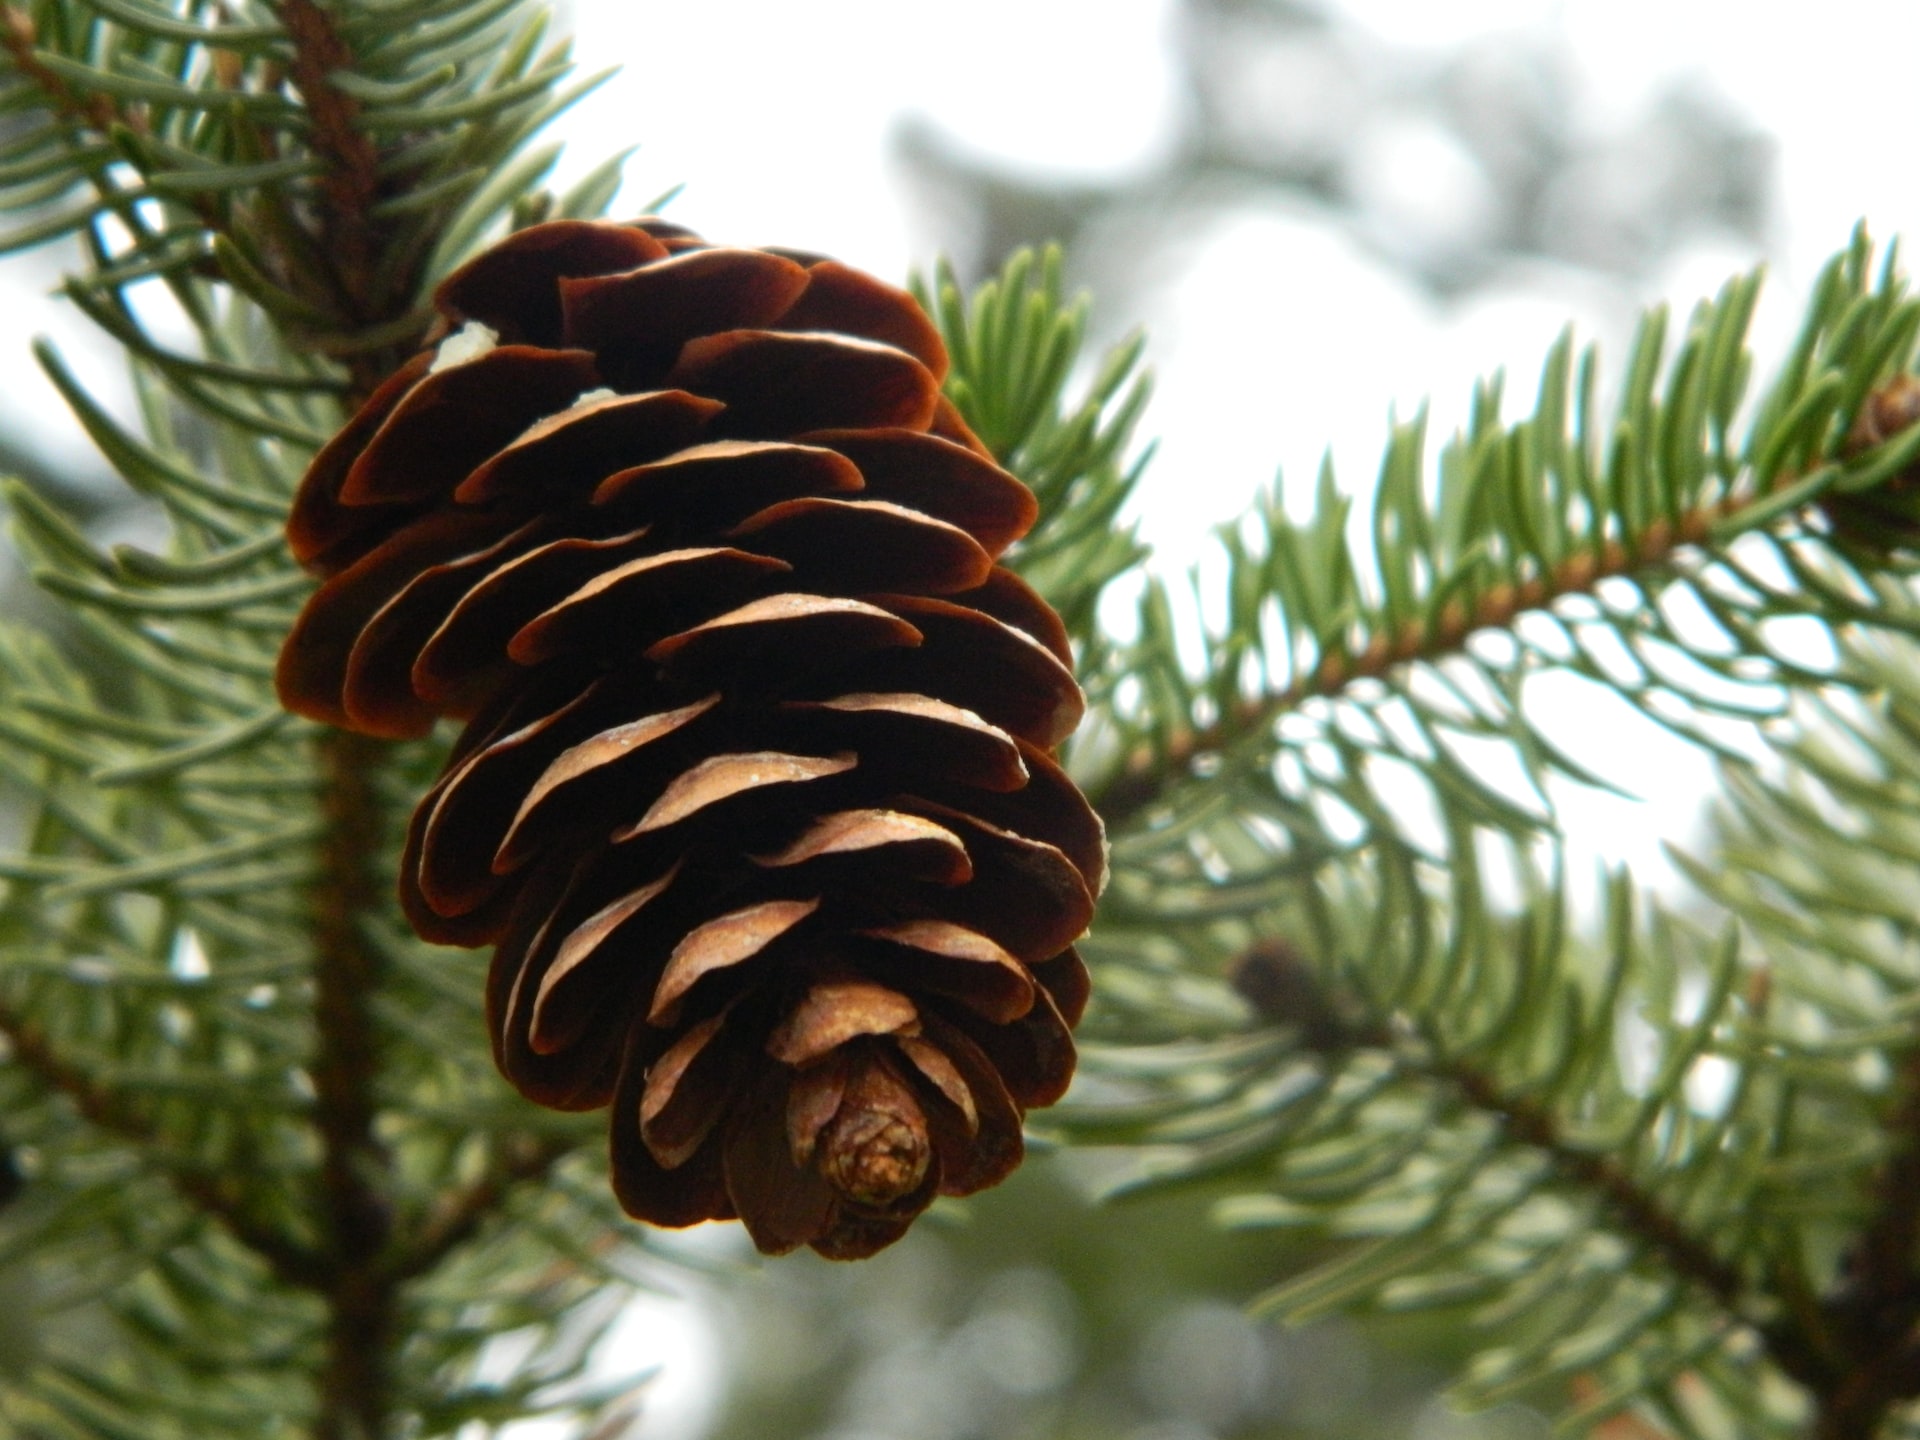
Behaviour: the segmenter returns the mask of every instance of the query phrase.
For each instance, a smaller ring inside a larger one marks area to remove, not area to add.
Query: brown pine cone
[[[962,1195],[1002,1180],[1020,1160],[1022,1114],[1065,1091],[1088,978],[1074,949],[1105,871],[1100,823],[1050,754],[1083,712],[1060,619],[995,557],[1033,522],[1032,496],[992,460],[938,391],[947,360],[939,336],[907,294],[830,260],[790,252],[713,247],[675,226],[554,221],[520,232],[461,269],[438,289],[438,343],[386,381],[310,467],[289,517],[293,552],[323,577],[280,656],[281,696],[295,712],[380,737],[420,736],[442,715],[467,722],[445,771],[413,816],[400,885],[406,916],[427,940],[496,947],[487,997],[496,1056],[508,1079],[541,1104],[579,1110],[610,1103],[613,1185],[629,1214],[665,1226],[739,1216],[760,1248],[863,1257],[896,1240],[936,1194]]]

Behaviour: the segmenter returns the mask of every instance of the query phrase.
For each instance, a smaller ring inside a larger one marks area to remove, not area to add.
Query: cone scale
[[[1072,944],[1087,926],[1106,863],[1100,823],[1052,756],[1084,708],[1060,619],[996,558],[1033,523],[1032,496],[993,461],[938,390],[947,362],[939,336],[907,294],[833,261],[799,253],[711,246],[674,225],[553,222],[516,233],[442,284],[433,343],[381,387],[312,463],[289,514],[291,549],[322,580],[283,647],[277,682],[290,710],[383,738],[419,737],[447,716],[466,724],[444,771],[413,814],[398,887],[407,918],[428,941],[494,948],[487,999],[494,1053],[504,1075],[533,1101],[568,1110],[609,1106],[613,1188],[630,1215],[663,1226],[739,1217],[760,1249],[864,1257],[897,1239],[936,1195],[963,1195],[1001,1181],[1021,1160],[1023,1115],[1066,1089],[1088,977]]]

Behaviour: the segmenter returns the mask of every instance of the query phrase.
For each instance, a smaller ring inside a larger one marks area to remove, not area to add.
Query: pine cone
[[[1059,617],[995,558],[1033,522],[1032,496],[993,462],[941,394],[943,343],[909,296],[835,262],[793,252],[712,247],[679,228],[649,219],[632,225],[557,221],[521,231],[454,274],[437,291],[438,341],[387,381],[315,460],[295,498],[288,534],[296,556],[323,577],[280,656],[281,696],[298,713],[377,736],[419,736],[443,715],[467,722],[447,767],[412,818],[400,886],[406,916],[429,941],[495,946],[487,1001],[497,1062],[525,1095],[563,1110],[611,1105],[612,1183],[629,1214],[665,1226],[739,1216],[761,1249],[862,1257],[894,1241],[933,1199],[996,1184],[1019,1162],[1024,1109],[1057,1100],[1070,1078],[1087,974],[1073,947],[1105,870],[1100,823],[1050,754],[1083,712]]]

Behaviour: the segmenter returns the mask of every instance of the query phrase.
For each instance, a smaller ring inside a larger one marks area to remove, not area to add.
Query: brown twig
[[[323,1152],[321,1182],[331,1233],[327,1359],[320,1380],[315,1440],[377,1440],[391,1429],[395,1384],[393,1365],[404,1286],[475,1235],[516,1184],[547,1172],[561,1151],[540,1143],[508,1147],[485,1176],[429,1215],[412,1234],[396,1233],[391,1160],[376,1133],[379,1046],[374,1000],[384,979],[381,958],[362,928],[365,918],[390,905],[390,879],[375,870],[385,836],[374,776],[389,747],[376,740],[331,730],[315,741],[324,781],[320,879],[313,892],[317,1041],[314,1075]],[[343,338],[388,326],[413,303],[411,284],[395,284],[385,305],[371,292],[388,238],[373,212],[380,195],[379,150],[359,125],[360,103],[332,83],[331,75],[354,64],[352,49],[316,0],[279,0],[277,8],[293,46],[289,72],[311,118],[310,143],[323,168],[311,243]],[[349,404],[363,401],[412,347],[398,342],[374,350],[348,346]]]
[[[312,894],[315,950],[316,1119],[322,1141],[321,1187],[330,1230],[327,1355],[320,1381],[315,1440],[377,1440],[390,1426],[402,1280],[389,1263],[395,1244],[391,1159],[375,1132],[380,1055],[373,1001],[384,979],[381,956],[364,934],[363,919],[385,904],[389,887],[375,869],[385,836],[374,777],[388,747],[368,738],[330,730],[314,742],[324,782],[320,876]],[[392,317],[368,313],[364,299],[376,256],[377,148],[356,125],[360,105],[331,82],[333,72],[351,67],[354,56],[327,12],[311,0],[281,0],[277,10],[293,45],[289,72],[311,119],[311,145],[324,164],[312,249],[329,271],[324,279],[345,331],[376,326]],[[391,369],[392,357],[373,351],[350,358],[351,404],[365,398]]]
[[[307,138],[323,167],[311,230],[286,218],[277,197],[268,192],[262,212],[252,216],[253,238],[271,254],[270,265],[296,294],[331,317],[318,333],[295,336],[302,347],[341,357],[360,396],[370,392],[410,348],[404,341],[368,352],[344,341],[397,320],[406,312],[407,286],[400,286],[397,299],[384,305],[370,300],[383,236],[372,209],[382,195],[378,147],[359,126],[360,103],[330,82],[333,71],[351,66],[354,56],[324,9],[312,0],[280,0],[280,14],[291,44],[291,61],[284,75],[271,65],[262,72],[273,84],[290,78],[313,121]],[[65,125],[106,138],[117,126],[145,136],[151,128],[143,106],[120,106],[112,96],[76,87],[41,61],[32,17],[17,5],[0,6],[0,54],[43,93],[48,111]],[[176,195],[210,235],[230,234],[243,216],[212,194]],[[237,90],[244,76],[233,54],[210,45],[216,82]],[[123,210],[131,203],[102,162],[91,177],[102,201]],[[277,153],[272,137],[256,134],[242,119],[243,130],[265,154]]]
[[[1462,1061],[1416,1054],[1410,1063],[1443,1083],[1472,1108],[1499,1121],[1506,1137],[1543,1155],[1562,1178],[1600,1199],[1624,1230],[1641,1241],[1670,1271],[1702,1292],[1732,1323],[1752,1326],[1773,1362],[1814,1396],[1824,1412],[1829,1399],[1862,1382],[1863,1365],[1855,1354],[1835,1354],[1827,1327],[1817,1334],[1795,1316],[1758,1325],[1747,1312],[1760,1294],[1737,1265],[1686,1224],[1628,1170],[1610,1158],[1569,1143],[1552,1113],[1531,1100],[1505,1092],[1493,1077]],[[1900,1398],[1920,1394],[1920,1338],[1902,1334],[1903,1343],[1883,1357],[1887,1378],[1897,1375],[1914,1388],[1899,1390]],[[1407,1055],[1407,1047],[1387,1027],[1375,1025],[1357,1034],[1356,1043]],[[1815,1430],[1813,1440],[1871,1440],[1874,1428]],[[1893,1401],[1886,1398],[1872,1413],[1876,1424]],[[1827,1306],[1821,1322],[1830,1328],[1833,1308]],[[1916,1094],[1915,1120],[1920,1123],[1920,1097]]]
[[[1611,1159],[1568,1143],[1550,1112],[1529,1100],[1507,1094],[1485,1073],[1459,1062],[1441,1062],[1431,1072],[1449,1084],[1470,1106],[1499,1120],[1508,1139],[1543,1153],[1563,1177],[1598,1196],[1626,1229],[1661,1257],[1668,1269],[1705,1291],[1725,1310],[1736,1314],[1749,1289],[1739,1270],[1693,1232],[1625,1169]]]
[[[311,120],[310,144],[322,164],[319,228],[326,242],[322,252],[332,271],[334,299],[343,312],[344,330],[367,328],[394,317],[372,314],[366,301],[375,267],[377,240],[372,208],[379,195],[378,150],[369,136],[357,126],[360,103],[331,83],[332,72],[351,66],[354,55],[326,12],[311,0],[281,0],[280,17],[294,46],[290,71]],[[362,393],[369,392],[392,366],[379,356],[361,356],[353,376]]]
[[[10,4],[0,9],[0,52],[4,52],[11,66],[38,88],[53,115],[68,126],[92,131],[104,140],[117,126],[144,137],[152,129],[144,106],[121,107],[110,95],[98,92],[83,97],[67,80],[44,64],[37,51],[37,32],[29,13]],[[91,180],[102,201],[115,207],[125,220],[132,201],[113,180],[109,167],[103,162],[91,167]],[[226,218],[218,202],[211,195],[185,195],[176,201],[190,207],[206,229],[217,234],[226,229]]]
[[[385,746],[341,731],[326,731],[315,742],[323,775],[322,807],[325,830],[313,899],[316,1048],[312,1071],[316,1094],[315,1119],[322,1146],[321,1199],[328,1220],[327,1357],[321,1384],[316,1440],[371,1440],[387,1433],[392,1388],[390,1362],[398,1312],[398,1287],[382,1266],[392,1230],[391,1160],[375,1132],[378,1040],[373,1001],[382,979],[382,959],[363,933],[362,921],[384,898],[384,887],[372,870],[383,836],[374,778]]]
[[[1827,1386],[1816,1390],[1815,1440],[1871,1440],[1892,1407],[1920,1395],[1920,1175],[1920,1045],[1907,1051],[1897,1070],[1896,1103],[1886,1126],[1894,1144],[1876,1179],[1871,1219],[1846,1257],[1840,1283],[1822,1305],[1823,1319],[1845,1354],[1846,1364]]]
[[[472,1238],[516,1186],[545,1176],[558,1161],[577,1148],[573,1141],[552,1136],[512,1135],[505,1138],[485,1172],[469,1186],[448,1196],[431,1212],[394,1258],[388,1272],[399,1281],[428,1272],[457,1248]]]
[[[1488,1072],[1417,1042],[1413,1033],[1376,1016],[1362,1018],[1348,998],[1329,993],[1321,976],[1289,941],[1269,937],[1255,942],[1236,957],[1230,975],[1234,989],[1269,1023],[1295,1027],[1306,1049],[1334,1055],[1359,1047],[1392,1054],[1410,1071],[1440,1082],[1470,1107],[1499,1121],[1505,1139],[1541,1152],[1564,1178],[1601,1198],[1624,1226],[1663,1258],[1671,1270],[1696,1284],[1727,1310],[1735,1311],[1749,1288],[1743,1276],[1615,1161],[1568,1142],[1551,1111],[1530,1099],[1508,1093]]]
[[[244,1190],[232,1183],[232,1177],[212,1175],[181,1164],[170,1143],[124,1095],[96,1081],[80,1067],[59,1054],[39,1029],[5,1008],[0,1008],[0,1031],[10,1043],[12,1061],[67,1098],[79,1114],[91,1124],[135,1145],[164,1180],[187,1202],[219,1224],[234,1239],[265,1262],[284,1283],[304,1289],[316,1288],[326,1271],[320,1255],[256,1217],[247,1206]]]
[[[30,14],[19,7],[10,5],[0,8],[0,49],[4,49],[12,67],[36,86],[46,96],[54,113],[67,122],[88,126],[104,136],[116,125],[125,125],[141,134],[147,129],[143,114],[122,111],[110,96],[98,93],[83,99],[66,80],[41,62],[36,52],[37,32]]]
[[[384,836],[375,778],[388,746],[341,731],[326,731],[314,741],[323,781],[320,874],[313,892],[316,1046],[313,1074],[323,1155],[320,1180],[330,1234],[326,1358],[320,1379],[314,1440],[377,1440],[390,1429],[402,1283],[388,1265],[394,1222],[392,1160],[375,1133],[379,1055],[374,999],[384,978],[381,958],[362,925],[387,900],[387,882],[374,871]],[[312,119],[312,146],[325,165],[314,248],[331,270],[328,279],[346,318],[364,325],[385,319],[361,314],[356,300],[372,267],[376,150],[354,124],[359,106],[330,82],[333,71],[351,66],[353,55],[328,14],[310,0],[282,0],[278,10],[294,46],[290,72]],[[364,354],[349,363],[355,404],[376,388],[390,365],[380,354]]]

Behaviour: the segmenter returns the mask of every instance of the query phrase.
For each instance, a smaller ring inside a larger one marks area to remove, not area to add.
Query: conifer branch
[[[70,1102],[84,1120],[133,1144],[183,1199],[220,1225],[231,1237],[266,1263],[283,1282],[302,1289],[314,1289],[325,1271],[322,1257],[257,1218],[229,1184],[181,1164],[173,1157],[167,1137],[154,1131],[121,1093],[100,1084],[58,1053],[38,1028],[8,1007],[0,1007],[0,1030],[10,1045],[10,1058]]]
[[[13,68],[37,87],[45,97],[50,110],[69,124],[88,126],[104,136],[118,124],[140,132],[146,127],[143,115],[123,111],[112,98],[101,91],[82,98],[67,81],[43,63],[35,52],[36,31],[31,15],[17,6],[9,5],[0,10],[0,48],[4,50]]]
[[[48,359],[55,380],[129,483],[160,500],[175,528],[165,553],[125,563],[29,496],[18,507],[42,579],[134,673],[110,706],[81,666],[31,641],[5,653],[30,756],[2,766],[38,804],[29,855],[7,867],[6,941],[37,1029],[19,1046],[21,1070],[70,1095],[101,1147],[148,1150],[185,1204],[125,1224],[165,1223],[217,1256],[223,1230],[275,1265],[273,1282],[195,1254],[183,1262],[223,1291],[219,1325],[154,1330],[146,1296],[111,1302],[130,1358],[154,1376],[153,1395],[206,1396],[210,1415],[252,1384],[253,1350],[278,1344],[312,1399],[263,1395],[281,1429],[298,1413],[313,1440],[384,1440],[404,1428],[439,1434],[464,1422],[461,1395],[486,1326],[543,1332],[552,1351],[486,1405],[491,1418],[551,1409],[578,1336],[552,1281],[551,1237],[483,1229],[509,1197],[580,1143],[551,1131],[529,1140],[527,1118],[497,1098],[476,1115],[436,1115],[410,1087],[439,1085],[468,1095],[490,1061],[483,1044],[442,1045],[446,1019],[478,1020],[475,994],[385,932],[399,795],[388,774],[422,752],[339,733],[232,722],[260,710],[287,595],[306,588],[277,537],[283,502],[310,450],[420,342],[428,277],[452,266],[523,197],[502,175],[537,180],[528,141],[568,100],[566,46],[545,47],[538,7],[484,0],[402,7],[264,0],[261,25],[237,25],[224,8],[0,3],[0,51],[31,124],[7,145],[0,204],[30,216],[0,243],[15,249],[78,231],[92,265],[66,291],[133,359],[147,433],[126,431]],[[101,1041],[84,1006],[98,999],[168,1084],[217,1088],[229,1072],[247,1077],[205,1108],[156,1104],[150,1132],[141,1095],[60,1064],[69,1038],[90,1064]],[[305,1248],[283,1246],[248,1202],[283,1198],[165,1162],[165,1150],[198,1157],[207,1138],[281,1168]],[[199,349],[155,342],[129,288],[161,280],[198,333]],[[98,990],[35,982],[27,947],[103,956]],[[108,756],[24,715],[29,700],[53,698],[110,741]],[[67,1177],[58,1203],[103,1208],[116,1196]],[[61,1355],[75,1372],[112,1374],[124,1356]],[[48,911],[40,897],[78,875],[93,887]],[[476,1179],[454,1167],[475,1140],[494,1158]],[[78,1230],[81,1264],[118,1238]],[[282,794],[318,811],[274,817]],[[139,1416],[142,1379],[122,1392]],[[311,1104],[288,1093],[305,1071]]]
[[[1624,1232],[1662,1260],[1669,1271],[1699,1289],[1731,1322],[1742,1323],[1754,1289],[1745,1274],[1627,1167],[1608,1156],[1570,1140],[1550,1107],[1503,1084],[1490,1070],[1418,1036],[1414,1029],[1377,1019],[1353,1024],[1330,998],[1308,964],[1290,944],[1270,940],[1257,943],[1236,962],[1233,986],[1264,1020],[1297,1028],[1303,1047],[1337,1057],[1359,1046],[1389,1055],[1410,1074],[1428,1077],[1469,1108],[1496,1121],[1502,1141],[1539,1152],[1563,1182],[1596,1198]],[[1798,1375],[1810,1368],[1805,1346],[1791,1335],[1781,1337],[1783,1367]]]
[[[1032,489],[1040,511],[1036,526],[1009,551],[1008,562],[1058,610],[1086,669],[1108,648],[1095,615],[1099,595],[1110,583],[1145,559],[1147,548],[1121,516],[1152,451],[1123,466],[1122,459],[1151,395],[1151,377],[1139,370],[1145,338],[1137,332],[1112,347],[1079,393],[1069,401],[1066,391],[1083,342],[1089,304],[1085,295],[1068,298],[1064,288],[1064,258],[1058,246],[1014,252],[1000,274],[964,294],[950,266],[941,262],[932,278],[912,276],[911,290],[940,326],[952,365],[944,391],[996,458]]]
[[[31,15],[16,5],[0,8],[0,46],[11,65],[41,92],[48,111],[69,130],[71,149],[81,150],[79,131],[92,130],[99,141],[107,141],[117,129],[144,138],[153,130],[144,105],[122,105],[113,95],[99,88],[84,96],[68,80],[43,61],[36,50],[37,33]],[[136,235],[143,228],[131,212],[131,200],[103,159],[86,162],[83,168],[102,205],[111,207]],[[203,193],[180,197],[209,234],[225,233],[225,217],[214,197]]]
[[[388,887],[375,872],[383,848],[375,775],[388,746],[343,732],[330,732],[315,741],[324,780],[321,880],[314,893],[317,1048],[314,1074],[323,1147],[322,1175],[332,1217],[334,1274],[328,1288],[328,1355],[321,1385],[316,1440],[354,1440],[386,1434],[393,1389],[392,1361],[402,1283],[440,1259],[457,1241],[451,1237],[417,1249],[418,1270],[389,1264],[394,1219],[389,1156],[374,1134],[378,1064],[374,1005],[383,967],[363,923],[385,900]],[[281,13],[294,45],[292,75],[310,110],[313,146],[323,162],[321,210],[315,249],[328,258],[331,288],[345,309],[346,329],[379,329],[394,317],[359,314],[376,259],[372,206],[377,198],[377,149],[356,123],[360,106],[329,78],[352,63],[352,53],[325,12],[309,0],[285,0]],[[392,368],[394,351],[355,350],[343,357],[354,383],[350,404],[362,401]],[[458,1239],[477,1228],[482,1207],[476,1198],[475,1212]]]
[[[520,1185],[545,1178],[555,1164],[578,1148],[572,1140],[547,1136],[511,1135],[504,1138],[485,1172],[468,1186],[446,1197],[400,1248],[389,1272],[399,1281],[429,1272],[454,1250],[472,1238]]]
[[[1402,664],[1435,664],[1462,652],[1474,633],[1511,627],[1528,613],[1546,610],[1565,598],[1592,594],[1604,580],[1626,576],[1658,579],[1672,573],[1684,550],[1705,548],[1721,525],[1762,497],[1750,492],[1727,495],[1689,510],[1676,520],[1657,516],[1631,541],[1612,539],[1574,553],[1545,574],[1491,587],[1469,604],[1450,600],[1433,622],[1411,621],[1392,633],[1375,635],[1363,649],[1331,652],[1312,671],[1282,692],[1246,698],[1209,727],[1181,730],[1132,752],[1111,779],[1091,791],[1090,796],[1111,831],[1123,828],[1175,786],[1189,782],[1196,759],[1266,739],[1280,718],[1310,701],[1337,699],[1359,680],[1379,680]],[[1788,490],[1800,477],[1782,473],[1766,490],[1770,494]]]
[[[338,338],[357,338],[369,332],[386,332],[404,317],[415,287],[405,284],[388,287],[391,302],[385,310],[368,308],[378,293],[374,281],[383,241],[372,210],[380,197],[380,150],[360,124],[361,104],[332,81],[333,73],[352,68],[354,53],[327,13],[311,0],[282,0],[281,13],[293,45],[291,75],[307,105],[311,127],[310,143],[321,164],[321,205],[313,252],[327,279],[327,294],[337,313]],[[357,344],[331,346],[353,379],[353,405],[364,399],[412,347],[414,335],[394,335],[374,349]]]
[[[389,746],[344,732],[328,732],[315,741],[323,778],[321,878],[314,892],[317,1048],[314,1069],[323,1157],[321,1174],[333,1227],[326,1369],[321,1378],[316,1440],[354,1440],[386,1434],[393,1394],[392,1350],[397,1342],[400,1290],[405,1280],[423,1272],[474,1229],[497,1196],[474,1195],[463,1227],[414,1248],[408,1266],[391,1264],[394,1218],[390,1156],[374,1133],[379,1065],[374,999],[381,986],[383,965],[364,925],[385,901],[388,887],[375,871],[384,847],[376,775]],[[284,0],[280,10],[295,49],[291,72],[309,110],[313,147],[323,163],[320,211],[314,249],[326,258],[332,289],[343,307],[343,330],[382,330],[396,317],[361,313],[378,256],[372,209],[378,194],[378,149],[358,125],[359,103],[332,83],[332,73],[350,67],[354,55],[326,13],[310,0]],[[364,400],[392,368],[396,349],[352,349],[344,358],[354,385],[349,404]]]
[[[1373,503],[1373,553],[1351,541],[1348,504],[1326,474],[1310,521],[1267,510],[1264,551],[1228,531],[1230,618],[1198,679],[1172,665],[1165,609],[1142,605],[1143,637],[1118,672],[1155,668],[1096,805],[1174,885],[1197,867],[1214,890],[1214,913],[1317,938],[1321,953],[1437,1041],[1423,1072],[1500,1125],[1499,1139],[1545,1155],[1553,1177],[1597,1198],[1639,1257],[1624,1267],[1584,1260],[1581,1225],[1546,1243],[1507,1227],[1508,1207],[1412,1180],[1385,1128],[1370,1151],[1382,1169],[1346,1193],[1291,1173],[1291,1151],[1352,1134],[1277,1115],[1196,1149],[1190,1173],[1264,1152],[1275,1166],[1274,1201],[1228,1207],[1250,1224],[1432,1196],[1430,1214],[1371,1253],[1284,1287],[1273,1303],[1292,1312],[1393,1292],[1395,1304],[1486,1303],[1526,1337],[1488,1353],[1469,1387],[1482,1402],[1559,1371],[1571,1356],[1607,1358],[1619,1380],[1587,1420],[1668,1386],[1647,1357],[1738,1373],[1744,1332],[1817,1412],[1811,1440],[1869,1440],[1920,1386],[1914,1244],[1920,1237],[1920,1105],[1897,1099],[1883,1175],[1866,1204],[1840,1186],[1865,1180],[1859,1152],[1831,1151],[1832,1199],[1860,1244],[1838,1284],[1799,1276],[1801,1214],[1775,1192],[1770,1150],[1804,1101],[1767,1045],[1794,1055],[1798,1041],[1741,1025],[1717,1042],[1731,950],[1696,1020],[1675,985],[1701,976],[1698,956],[1674,949],[1638,962],[1621,929],[1602,984],[1555,939],[1533,953],[1495,941],[1475,836],[1558,853],[1549,801],[1532,810],[1488,793],[1436,735],[1505,741],[1534,781],[1548,768],[1594,783],[1521,709],[1528,674],[1559,667],[1612,689],[1673,730],[1723,755],[1737,796],[1742,755],[1687,715],[1783,721],[1769,738],[1829,789],[1827,812],[1784,790],[1775,800],[1803,836],[1756,812],[1756,840],[1740,857],[1791,903],[1754,904],[1737,862],[1707,888],[1759,932],[1886,978],[1891,1001],[1911,1003],[1878,946],[1843,932],[1837,917],[1881,915],[1904,936],[1911,906],[1893,875],[1862,893],[1860,852],[1896,868],[1907,855],[1904,751],[1912,608],[1915,383],[1904,373],[1920,318],[1890,262],[1872,279],[1859,237],[1824,276],[1799,342],[1735,458],[1727,439],[1746,370],[1736,339],[1752,296],[1737,283],[1699,314],[1659,396],[1659,320],[1643,328],[1620,417],[1609,433],[1589,419],[1590,365],[1570,407],[1564,342],[1550,360],[1535,418],[1501,426],[1495,385],[1477,399],[1472,428],[1443,454],[1437,497],[1425,488],[1417,421],[1394,436]],[[1617,1037],[1613,1005],[1631,966],[1636,1007],[1661,1030],[1652,1078],[1600,1077]],[[1382,800],[1368,773],[1376,756],[1422,774],[1448,843],[1407,840],[1398,798]],[[1835,659],[1805,661],[1770,644],[1766,627],[1789,615],[1816,621],[1837,639]],[[1631,1126],[1632,1168],[1569,1141],[1556,1117],[1578,1113],[1586,1124]],[[1822,720],[1885,766],[1863,774],[1789,738],[1822,731]],[[1693,1062],[1717,1049],[1738,1080],[1711,1108],[1686,1093]],[[1557,1266],[1589,1275],[1583,1304],[1534,1283]],[[1677,597],[1717,627],[1710,639],[1672,623],[1665,606]],[[1551,908],[1527,905],[1515,935],[1558,935]],[[1427,1167],[1454,1163],[1463,1143],[1407,1144]],[[1179,790],[1193,801],[1150,827],[1136,821]],[[1825,693],[1842,707],[1806,724],[1797,703]],[[1344,806],[1348,833],[1329,833],[1315,800]],[[1759,1401],[1734,1406],[1738,1433],[1758,1433]],[[1601,582],[1630,581],[1636,603],[1613,606]],[[1275,604],[1285,643],[1270,642],[1259,604]],[[1894,725],[1869,733],[1859,717],[1889,708]],[[1257,664],[1267,688],[1248,696],[1243,661]],[[1891,1049],[1903,1096],[1919,1076]],[[1483,650],[1469,638],[1496,630],[1515,643]],[[1620,665],[1599,663],[1588,638],[1604,638]],[[1600,602],[1580,615],[1558,612],[1576,594]],[[1802,1167],[1822,1144],[1795,1130]],[[1556,617],[1534,632],[1520,624],[1529,613]],[[1591,439],[1613,435],[1604,467]],[[1678,681],[1669,656],[1699,667]],[[1814,1027],[1849,1024],[1816,1009]],[[1279,722],[1317,700],[1297,727]]]
[[[1507,1139],[1543,1153],[1563,1178],[1600,1198],[1626,1231],[1660,1256],[1671,1270],[1706,1292],[1724,1310],[1736,1317],[1749,1291],[1739,1269],[1718,1254],[1708,1240],[1694,1232],[1656,1196],[1642,1186],[1629,1171],[1610,1159],[1568,1142],[1551,1112],[1524,1097],[1505,1092],[1490,1075],[1461,1061],[1444,1059],[1432,1064],[1430,1073],[1454,1089],[1464,1103],[1498,1120]]]

